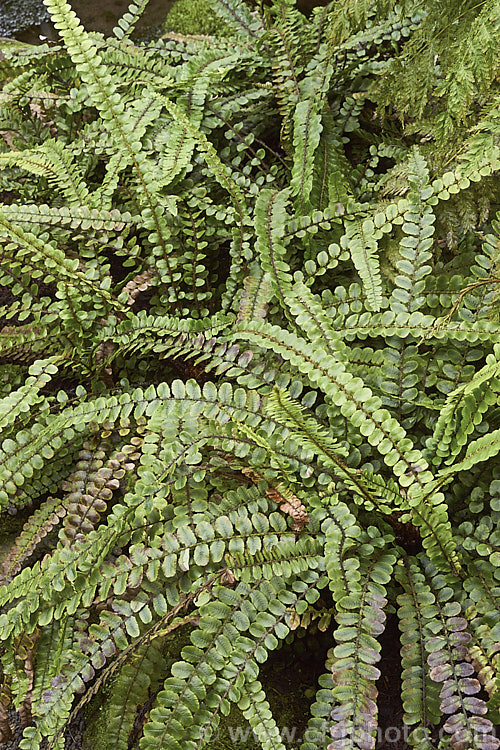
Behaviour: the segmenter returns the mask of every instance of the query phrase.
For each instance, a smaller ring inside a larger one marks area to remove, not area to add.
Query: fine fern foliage
[[[421,750],[494,750],[499,747],[500,660],[500,347],[499,343],[500,225],[497,172],[500,168],[497,63],[490,50],[498,35],[498,3],[466,4],[459,18],[445,2],[441,28],[437,4],[344,1],[303,14],[286,0],[277,0],[261,12],[239,0],[214,0],[211,6],[224,29],[220,35],[173,34],[139,45],[130,38],[146,2],[133,3],[109,38],[85,30],[66,0],[44,0],[61,40],[53,45],[2,47],[0,103],[0,507],[3,523],[17,514],[23,522],[0,567],[0,747],[14,738],[20,750],[63,750],[75,718],[88,722],[83,742],[103,750],[218,750],[218,732],[237,715],[264,750],[287,748],[265,670],[275,651],[295,644],[306,631],[326,633],[329,643],[300,750],[373,750],[380,725],[381,652],[388,617],[399,620],[402,700],[409,746]]]

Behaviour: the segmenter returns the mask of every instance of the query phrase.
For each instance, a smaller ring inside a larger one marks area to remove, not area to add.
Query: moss
[[[91,748],[106,747],[107,733],[107,715],[105,709],[105,700],[109,693],[109,686],[105,685],[98,695],[92,699],[91,703],[83,708],[86,724],[86,728],[83,740],[82,750],[93,750]]]
[[[170,11],[164,24],[164,28],[165,32],[173,32],[185,35],[197,35],[226,36],[230,34],[230,27],[223,21],[219,17],[213,9],[210,0],[177,0]]]

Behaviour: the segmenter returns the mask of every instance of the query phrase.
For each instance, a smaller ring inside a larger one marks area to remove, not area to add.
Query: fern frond
[[[66,513],[65,503],[59,498],[49,497],[25,524],[21,533],[16,539],[14,544],[2,564],[2,582],[7,581],[20,570],[23,564],[31,555],[38,545],[56,525],[60,523],[61,519]]]
[[[271,295],[271,279],[269,274],[259,269],[255,269],[254,274],[246,277],[244,281],[240,300],[237,321],[249,321],[253,319],[265,319],[267,308]]]
[[[498,359],[498,344],[495,348],[496,355],[488,355],[487,364],[476,373],[470,382],[464,384],[450,393],[436,423],[432,437],[429,442],[429,447],[433,446],[437,461],[442,457],[446,457],[446,463],[451,463],[468,441],[470,434],[474,432],[476,425],[481,423],[484,413],[498,401],[498,394],[500,390],[500,363]]]
[[[306,448],[317,454],[321,463],[325,461],[327,465],[336,466],[343,465],[338,456],[346,455],[345,448],[333,439],[326,429],[321,426],[314,417],[307,416],[304,408],[290,397],[284,390],[275,387],[269,397],[265,400],[264,405],[265,412],[275,420],[287,426],[293,436]]]
[[[477,696],[480,690],[480,683],[473,678],[474,668],[467,659],[467,646],[472,638],[467,631],[467,621],[462,615],[460,604],[452,599],[442,604],[437,594],[445,585],[432,566],[426,564],[426,577],[434,594],[439,612],[439,629],[436,628],[435,635],[426,642],[427,660],[430,667],[429,676],[433,681],[443,685],[440,695],[441,699],[440,708],[448,717],[443,726],[452,744],[466,742],[472,747],[482,748],[490,743],[497,744],[492,734],[493,728],[492,722],[483,716],[488,712],[483,700]]]
[[[451,476],[460,471],[468,470],[478,463],[486,461],[490,458],[496,456],[500,450],[500,428],[482,437],[468,443],[466,454],[463,460],[456,462],[450,466],[443,469],[439,472],[439,476],[445,478]]]
[[[221,586],[214,587],[209,601],[199,607],[200,618],[198,627],[191,635],[192,646],[185,647],[182,652],[183,659],[172,666],[172,677],[167,678],[163,691],[159,693],[149,721],[144,728],[144,736],[140,743],[141,750],[149,750],[155,746],[178,748],[192,746],[188,731],[191,726],[197,726],[196,738],[203,748],[220,722],[219,711],[227,713],[230,701],[240,701],[242,694],[239,685],[255,680],[258,674],[258,661],[265,660],[268,649],[277,646],[265,636],[275,634],[282,639],[290,631],[283,621],[287,611],[287,605],[280,601],[284,593],[283,583],[276,577],[265,583],[257,581],[251,585],[240,583],[235,590]],[[203,720],[204,706],[212,706],[207,717]],[[286,596],[287,604],[296,600],[297,595]],[[272,598],[274,604],[272,614],[268,609],[268,602]],[[259,601],[258,610],[254,604]],[[189,700],[187,705],[184,696]]]
[[[483,4],[478,14],[468,28],[468,33],[461,41],[456,52],[456,61],[450,66],[445,79],[438,88],[438,94],[446,97],[446,111],[438,120],[438,134],[448,138],[457,122],[464,120],[468,110],[477,95],[486,94],[491,83],[498,75],[498,57],[495,52],[500,42],[498,30],[500,23],[500,10],[497,2],[491,1]]]
[[[4,430],[15,423],[18,417],[30,411],[34,406],[42,403],[44,399],[39,393],[40,389],[46,386],[58,371],[57,363],[60,361],[60,357],[55,356],[46,360],[39,360],[29,367],[29,376],[22,387],[16,391],[11,391],[7,396],[0,400],[0,428]]]
[[[225,23],[227,23],[236,33],[243,34],[256,38],[262,35],[264,29],[264,25],[261,18],[258,13],[254,11],[250,11],[249,7],[241,0],[216,0],[213,6],[215,11]]]
[[[32,173],[46,178],[53,187],[60,191],[62,195],[70,206],[84,206],[88,201],[89,192],[81,170],[76,164],[70,150],[66,148],[57,140],[50,139],[45,141],[43,145],[33,150],[27,150],[5,153],[0,155],[0,165],[11,166],[16,166]]]
[[[323,128],[322,119],[322,110],[334,68],[332,63],[329,59],[328,45],[322,45],[319,51],[309,62],[307,74],[299,84],[300,94],[300,100],[296,105],[293,117],[293,142],[294,150],[290,188],[292,195],[298,197],[296,201],[301,214],[307,213],[310,205],[309,200],[313,184],[315,156],[320,140]]]
[[[333,45],[338,44],[345,40],[348,36],[366,24],[367,20],[373,12],[373,4],[367,0],[350,0],[344,5],[336,7],[329,18]],[[376,4],[381,6],[381,3]]]
[[[84,296],[90,292],[101,306],[111,304],[117,311],[124,309],[121,304],[113,300],[105,282],[99,287],[93,280],[91,273],[87,274],[80,270],[80,263],[78,259],[71,260],[65,256],[62,250],[15,225],[3,217],[0,211],[0,234],[8,237],[8,243],[5,247],[5,253],[2,258],[2,262],[7,263],[9,251],[17,250],[17,264],[21,258],[25,268],[39,269],[44,268],[46,274],[45,278],[53,279],[53,274],[61,279],[65,286],[80,290]]]
[[[430,261],[432,257],[430,250],[432,248],[435,218],[431,207],[426,201],[432,194],[432,189],[428,184],[428,173],[425,162],[416,150],[409,163],[409,177],[410,191],[407,196],[407,209],[404,214],[402,229],[406,236],[401,240],[400,247],[401,260],[395,262],[398,274],[395,278],[396,287],[391,294],[392,309],[411,312],[422,307],[424,303],[422,292],[425,287],[425,278],[431,271]]]
[[[385,616],[383,609],[387,602],[384,586],[390,579],[396,556],[382,552],[385,540],[381,537],[374,539],[377,547],[371,546],[372,562],[357,567],[341,550],[341,537],[334,521],[330,525],[325,524],[327,550],[331,549],[332,559],[340,557],[341,572],[346,590],[344,595],[343,586],[335,584],[335,579],[340,579],[338,568],[327,565],[327,569],[333,580],[331,586],[337,609],[335,617],[338,625],[335,636],[338,645],[334,649],[335,661],[332,668],[334,686],[332,690],[333,708],[330,715],[334,722],[329,732],[333,738],[332,748],[374,748],[377,711],[376,701],[377,692],[374,682],[380,677],[380,671],[373,665],[379,660],[380,643],[373,637],[383,633]],[[349,517],[344,514],[344,525]],[[334,514],[338,506],[333,507]]]
[[[286,294],[285,299],[296,322],[302,329],[308,338],[315,344],[321,345],[335,360],[346,361],[347,347],[332,326],[324,308],[305,285],[298,282]]]
[[[381,231],[376,228],[373,221],[369,218],[365,219],[358,218],[351,220],[344,220],[346,232],[341,239],[341,246],[349,251],[354,265],[362,281],[367,299],[374,312],[380,310],[382,303],[382,284],[379,267],[379,260],[377,254],[377,242],[382,236]]]
[[[23,205],[10,204],[2,206],[2,215],[9,221],[14,221],[20,224],[22,228],[29,231],[42,224],[63,226],[68,225],[73,229],[80,228],[85,232],[88,228],[113,232],[118,232],[133,225],[137,219],[128,213],[113,209],[109,211],[88,208],[84,206],[67,206],[53,207],[43,204],[29,204]]]
[[[401,647],[402,669],[402,698],[405,724],[411,726],[418,723],[418,729],[409,735],[409,742],[420,750],[431,750],[432,744],[429,736],[432,726],[438,723],[440,716],[439,701],[436,684],[430,679],[425,647],[429,624],[435,611],[435,598],[425,581],[425,577],[415,561],[405,559],[396,569],[396,574],[405,592],[398,596],[399,614],[399,622],[402,635]]]
[[[139,2],[133,2],[128,6],[128,10],[119,20],[117,26],[113,28],[113,32],[116,38],[120,40],[128,38],[132,35],[136,25],[140,18],[149,0],[139,0]]]
[[[408,503],[411,508],[411,519],[413,524],[419,528],[423,546],[432,562],[440,565],[442,569],[449,569],[456,575],[460,572],[461,566],[452,532],[446,500],[442,492],[437,491],[438,480],[433,487],[432,482],[428,488],[413,486],[409,489]]]
[[[149,700],[149,694],[152,686],[166,670],[166,663],[161,651],[160,644],[156,638],[153,642],[142,642],[121,668],[113,680],[105,729],[108,737],[109,750],[128,750],[129,744],[129,736],[133,728],[137,715],[137,707]]]
[[[289,119],[301,98],[299,82],[304,70],[304,60],[302,52],[302,40],[301,27],[304,22],[304,18],[297,9],[288,4],[281,4],[277,11],[277,22],[272,31],[270,36],[273,47],[273,72],[277,98],[281,113],[284,118],[283,134],[288,141]]]
[[[283,305],[284,303],[286,291],[290,286],[292,279],[289,266],[285,256],[286,251],[281,241],[281,228],[286,219],[286,208],[289,198],[288,191],[277,191],[263,190],[260,194],[255,206],[255,225],[257,237],[257,249],[259,253],[262,268],[270,276],[274,289]]]
[[[500,412],[498,299],[500,223],[489,216],[499,199],[495,177],[500,167],[497,63],[491,54],[498,0],[465,4],[458,15],[453,0],[414,2],[352,0],[303,13],[289,0],[277,0],[261,15],[242,0],[213,0],[226,36],[170,36],[135,45],[131,34],[146,3],[135,1],[110,38],[84,30],[66,0],[45,0],[61,36],[58,46],[5,48],[0,65],[0,353],[0,507],[27,523],[7,552],[0,588],[0,740],[22,724],[21,750],[62,750],[78,715],[88,719],[80,744],[93,743],[97,710],[108,737],[96,742],[121,750],[203,750],[237,713],[267,750],[285,750],[269,684],[272,651],[294,648],[307,626],[332,635],[301,750],[374,748],[378,709],[384,709],[377,665],[386,644],[385,612],[400,619],[403,705],[410,746],[426,750],[438,745],[493,750],[500,694],[498,550]],[[478,60],[478,40],[484,40],[486,59]]]
[[[346,371],[344,365],[338,361],[333,362],[324,350],[310,345],[302,339],[277,327],[254,323],[251,327],[238,324],[235,328],[231,338],[244,338],[260,347],[271,348],[289,361],[309,378],[310,382],[320,387],[332,402],[341,409],[344,416],[348,416],[352,424],[357,424],[362,433],[367,434],[372,445],[377,447],[389,465],[393,466],[393,472],[398,475],[400,483],[409,485],[416,480],[419,485],[426,481],[427,476],[424,472],[420,477],[403,476],[416,461],[425,470],[427,463],[418,450],[412,449],[411,441],[405,437],[405,433],[401,426],[380,407],[381,403],[361,381]]]
[[[345,206],[353,195],[353,187],[351,177],[351,167],[345,153],[341,134],[330,111],[325,110],[322,115],[322,122],[323,128],[315,157],[313,180],[311,191],[311,201],[314,207],[323,210],[329,205],[339,204]]]

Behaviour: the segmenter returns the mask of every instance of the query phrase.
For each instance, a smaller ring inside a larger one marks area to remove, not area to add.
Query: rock
[[[19,32],[27,29],[32,26],[40,24],[49,20],[49,15],[41,0],[14,0],[4,0],[0,6],[0,37],[10,37]]]

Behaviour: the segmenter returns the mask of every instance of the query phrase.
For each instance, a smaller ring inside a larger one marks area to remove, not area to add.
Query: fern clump
[[[286,747],[264,666],[281,646],[316,626],[329,641],[300,750],[374,749],[380,724],[381,645],[389,613],[399,620],[402,673],[401,696],[408,743],[419,750],[492,750],[498,746],[499,662],[500,362],[498,315],[500,224],[497,208],[498,133],[493,102],[466,115],[470,126],[458,155],[422,137],[428,112],[413,130],[383,111],[383,87],[406,54],[403,40],[417,38],[432,16],[404,3],[375,18],[371,3],[318,8],[307,18],[288,2],[276,2],[262,14],[238,0],[212,3],[231,35],[176,35],[139,46],[130,37],[146,2],[131,5],[110,38],[85,31],[66,0],[45,0],[61,44],[5,49],[2,67],[0,167],[0,352],[0,509],[26,521],[2,564],[0,594],[0,746],[15,735],[20,750],[63,749],[68,728],[90,703],[104,717],[106,750],[192,750],[215,745],[218,730],[239,710],[263,750]]]

